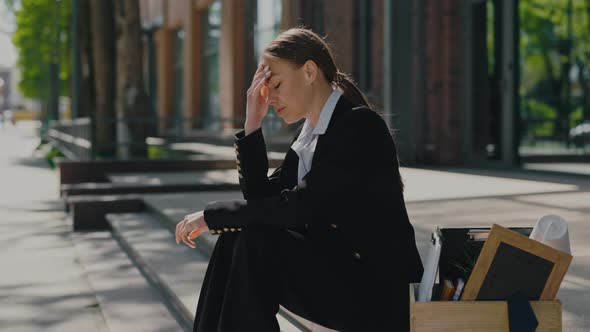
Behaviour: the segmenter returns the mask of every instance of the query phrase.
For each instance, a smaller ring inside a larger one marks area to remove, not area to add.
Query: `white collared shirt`
[[[303,128],[296,141],[292,144],[291,148],[296,152],[299,158],[298,171],[298,184],[300,187],[303,183],[303,178],[311,169],[313,156],[316,148],[317,140],[319,135],[323,135],[326,131],[336,105],[339,99],[342,94],[340,90],[334,89],[333,91],[326,101],[323,107],[318,121],[314,129],[306,118]]]

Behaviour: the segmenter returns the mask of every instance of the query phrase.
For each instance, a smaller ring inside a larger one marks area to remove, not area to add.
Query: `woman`
[[[408,282],[419,282],[423,269],[416,247],[414,233],[406,212],[395,144],[383,119],[369,107],[366,99],[350,79],[336,68],[331,50],[321,37],[307,29],[295,28],[281,33],[265,50],[248,92],[245,128],[234,136],[242,200],[210,202],[204,210],[186,216],[176,227],[176,240],[195,248],[194,238],[207,231],[219,235],[208,266],[199,298],[193,331],[279,331],[276,315],[280,305],[312,322],[341,331],[409,331],[409,305]],[[264,139],[260,126],[270,104],[287,124],[305,119],[281,166],[267,177],[268,163]]]

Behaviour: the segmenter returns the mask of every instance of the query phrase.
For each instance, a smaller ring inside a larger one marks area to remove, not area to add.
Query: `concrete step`
[[[147,211],[151,212],[158,216],[157,220],[174,235],[176,224],[183,219],[185,215],[204,209],[208,202],[216,200],[221,200],[238,199],[243,198],[241,191],[226,191],[222,192],[214,192],[157,194],[143,195],[143,200]],[[201,249],[210,255],[215,245],[218,236],[205,233],[200,236],[198,240],[202,244]]]
[[[169,307],[176,312],[175,316],[179,317],[181,326],[188,328],[193,322],[199,293],[206,270],[211,250],[209,246],[215,243],[211,238],[207,244],[201,237],[197,240],[197,251],[184,245],[177,245],[170,228],[165,226],[158,215],[145,212],[143,213],[109,214],[105,217],[112,227],[113,235],[139,268],[149,282],[160,290]],[[287,312],[282,306],[277,318],[283,332],[318,331],[322,330],[312,330],[315,325]]]
[[[72,238],[89,281],[96,295],[97,301],[109,331],[114,332],[143,331],[183,331],[177,321],[166,307],[160,293],[149,284],[127,255],[122,251],[117,242],[108,231],[86,233],[73,233]]]

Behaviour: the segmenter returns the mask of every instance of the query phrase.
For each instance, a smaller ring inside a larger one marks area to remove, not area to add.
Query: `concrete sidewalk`
[[[58,193],[58,180],[57,173],[48,168],[46,160],[31,155],[38,142],[34,135],[34,130],[29,124],[24,128],[19,122],[16,127],[8,126],[0,129],[0,331],[107,331],[103,317],[98,307],[94,293],[88,283],[71,240],[71,226],[67,224]]]
[[[105,331],[106,327],[92,290],[77,260],[78,256],[71,241],[70,227],[64,217],[58,198],[57,172],[49,170],[42,159],[30,155],[36,143],[33,129],[21,127],[0,130],[0,244],[0,263],[2,267],[0,275],[0,327],[13,331],[36,331],[40,330],[59,331]],[[405,196],[411,221],[415,228],[420,252],[424,258],[430,233],[438,226],[490,226],[493,222],[506,226],[533,226],[540,215],[554,212],[564,217],[569,223],[572,248],[574,259],[558,294],[563,304],[563,317],[564,331],[590,331],[590,240],[590,177],[534,173],[529,172],[458,169],[429,169],[401,168],[406,186]],[[198,210],[197,202],[169,194],[159,198],[163,210],[172,215],[182,215]],[[148,175],[147,181],[185,181],[176,177]],[[223,194],[239,196],[240,192],[228,192]]]

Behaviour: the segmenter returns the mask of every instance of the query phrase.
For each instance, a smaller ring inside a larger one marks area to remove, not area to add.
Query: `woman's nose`
[[[273,107],[277,99],[277,95],[276,90],[272,87],[268,87],[268,100],[269,104],[273,105]]]

